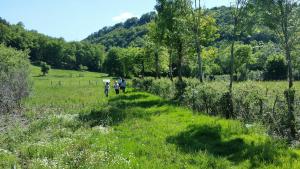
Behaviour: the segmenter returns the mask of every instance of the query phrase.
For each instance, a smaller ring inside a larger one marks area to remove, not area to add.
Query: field
[[[56,70],[52,70],[48,76],[42,77],[37,67],[32,67],[33,87],[32,95],[25,101],[24,118],[26,122],[13,124],[4,132],[0,134],[0,168],[31,168],[35,169],[52,168],[138,168],[199,168],[203,169],[250,168],[275,168],[296,169],[300,168],[300,150],[289,148],[285,143],[279,140],[275,140],[266,135],[263,127],[257,125],[250,127],[238,121],[219,118],[196,114],[189,110],[175,105],[171,102],[150,94],[142,92],[137,92],[131,89],[125,94],[116,96],[111,89],[109,99],[104,96],[102,79],[109,78],[104,74],[96,73]],[[280,82],[269,82],[263,84],[272,88],[276,85],[281,90],[286,83]],[[296,87],[300,86],[297,82]]]

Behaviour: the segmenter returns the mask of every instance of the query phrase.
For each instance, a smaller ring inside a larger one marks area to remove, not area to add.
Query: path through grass
[[[103,84],[99,83],[105,75],[94,73],[84,73],[78,78],[80,72],[53,70],[48,77],[38,77],[38,69],[34,68],[33,75],[35,84],[33,94],[25,103],[26,107],[25,116],[29,121],[27,126],[15,126],[5,133],[0,133],[0,168],[10,168],[15,165],[20,168],[121,168],[210,168],[214,169],[237,168],[300,168],[300,154],[295,150],[290,149],[282,142],[273,140],[264,134],[264,130],[259,127],[247,128],[241,122],[196,114],[184,108],[176,106],[170,102],[147,93],[130,91],[126,95],[114,96],[112,90],[108,99],[104,97]]]

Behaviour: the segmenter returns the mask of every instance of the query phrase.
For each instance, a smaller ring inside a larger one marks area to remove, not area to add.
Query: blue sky
[[[22,21],[27,29],[31,30],[33,29],[53,37],[62,37],[68,41],[77,40],[82,40],[90,34],[100,29],[105,26],[110,26],[116,23],[121,22],[131,17],[136,16],[138,17],[147,12],[153,11],[156,0],[0,0],[0,16],[11,23],[15,24],[20,21]],[[228,5],[231,0],[202,0],[203,6],[205,3],[205,7],[210,8],[215,6]]]

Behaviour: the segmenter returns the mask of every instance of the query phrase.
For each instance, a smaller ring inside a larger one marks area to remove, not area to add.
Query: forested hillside
[[[148,24],[157,16],[155,12],[151,12],[143,15],[139,18],[134,17],[127,20],[123,23],[118,23],[112,26],[105,27],[94,33],[88,36],[84,41],[96,44],[99,43],[104,45],[108,50],[112,47],[120,47],[122,48],[132,46],[142,46],[141,42],[147,34],[149,32],[149,28]],[[223,6],[221,7],[216,7],[209,9],[205,12],[214,17],[219,28],[221,29],[219,31],[220,37],[215,41],[230,40],[230,30],[228,30],[232,27],[231,12],[230,7]],[[242,41],[248,43],[253,40],[267,42],[271,41],[273,42],[277,42],[277,40],[272,32],[266,27],[257,27],[255,31],[251,36],[245,32],[241,38]]]
[[[80,67],[85,67],[89,70],[94,71],[101,71],[104,59],[104,47],[99,44],[92,44],[84,42],[67,42],[62,38],[55,38],[51,37],[41,34],[36,31],[32,30],[30,31],[25,29],[22,21],[15,25],[11,24],[4,19],[0,18],[0,44],[2,43],[7,46],[15,48],[19,50],[28,50],[29,52],[30,59],[32,63],[39,64],[41,61],[46,62],[55,68],[72,69],[80,69]]]
[[[166,24],[172,24],[167,22],[170,18],[164,23],[159,23],[154,18],[159,18],[157,14],[152,12],[144,15],[140,18],[132,18],[123,23],[119,23],[111,27],[106,27],[94,33],[83,41],[95,44],[102,44],[106,47],[107,55],[103,66],[105,71],[110,74],[129,77],[141,75],[150,75],[163,76],[178,75],[179,66],[175,56],[177,53],[169,45],[173,38],[167,37],[170,30],[166,30]],[[253,10],[243,29],[239,32],[238,39],[236,39],[235,48],[233,52],[237,59],[234,68],[234,79],[241,81],[249,79],[256,80],[281,80],[286,78],[287,62],[282,51],[282,47],[279,41],[279,37],[269,27],[262,23],[264,18],[258,14],[254,15]],[[210,9],[201,9],[200,30],[202,36],[200,40],[201,45],[203,73],[205,77],[230,74],[231,41],[234,40],[232,33],[234,26],[234,22],[232,14],[235,9],[223,6]],[[198,62],[193,31],[194,24],[190,14],[184,39],[186,43],[184,54],[185,56],[181,62],[181,73],[186,77],[196,77],[199,73]],[[294,67],[293,73],[294,79],[299,79],[300,75],[300,60],[293,56]],[[292,55],[297,54],[293,51]]]
[[[121,47],[123,48],[131,46],[136,46],[141,47],[143,44],[143,39],[145,35],[149,32],[148,25],[154,19],[156,15],[155,12],[151,12],[143,15],[140,18],[134,17],[127,20],[123,23],[119,23],[113,26],[109,27],[105,27],[87,37],[84,41],[92,43],[97,44],[99,43],[104,45],[108,50],[112,47]]]

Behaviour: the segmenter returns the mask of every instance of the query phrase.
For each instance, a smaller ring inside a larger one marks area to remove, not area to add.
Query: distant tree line
[[[10,24],[6,21],[4,19],[0,19],[0,43],[5,44],[6,46],[14,48],[18,50],[28,50],[31,62],[39,64],[41,62],[45,62],[50,65],[54,68],[69,69],[79,69],[80,65],[87,66],[89,71],[101,71],[104,60],[105,54],[103,45],[97,44],[92,44],[85,42],[67,42],[61,38],[53,38],[39,33],[35,31],[29,31],[24,29],[24,26],[21,22],[15,25]]]

